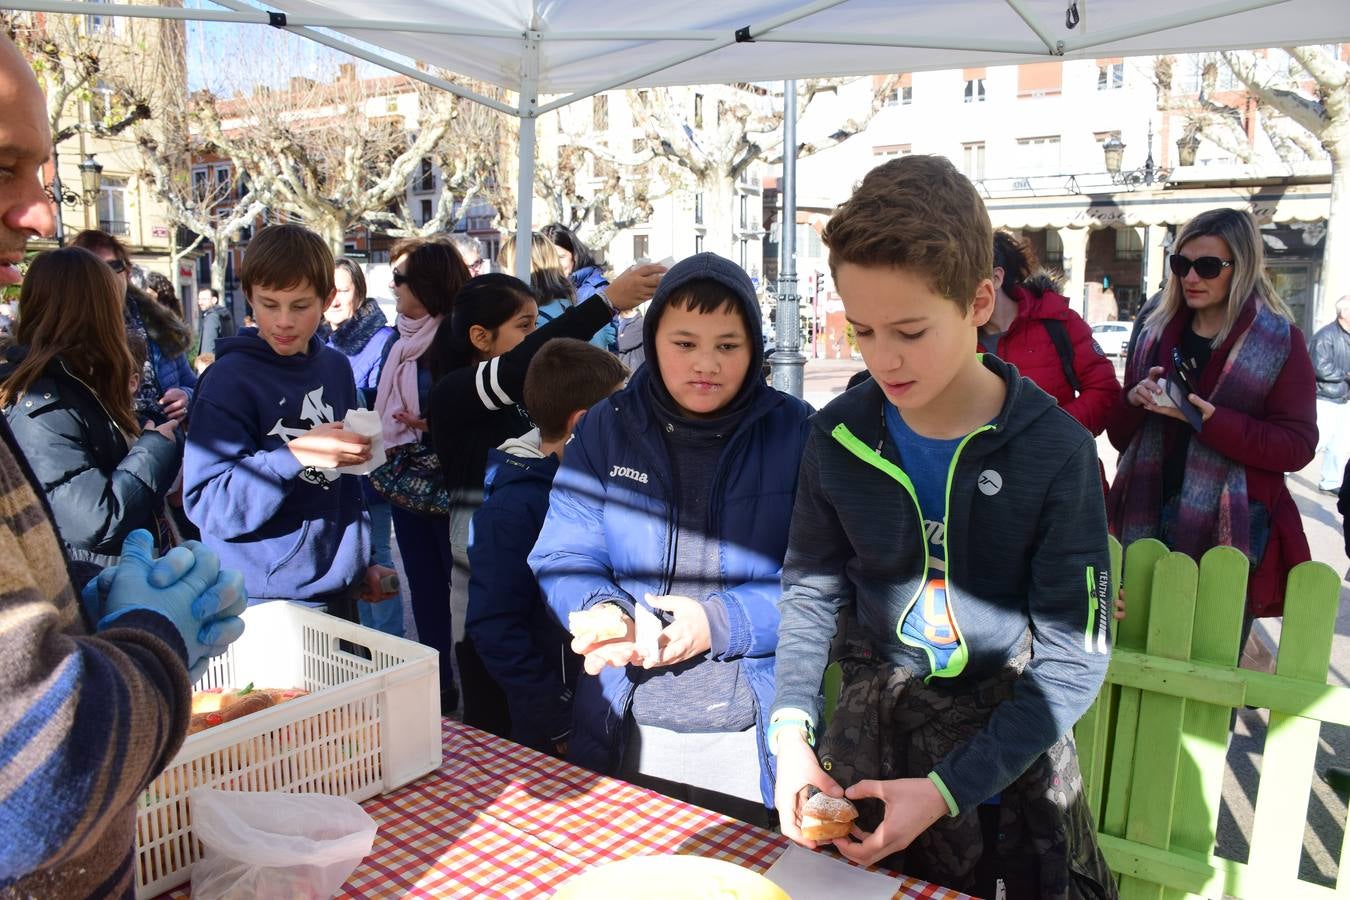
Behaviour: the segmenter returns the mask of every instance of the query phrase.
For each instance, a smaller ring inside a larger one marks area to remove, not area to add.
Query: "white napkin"
[[[341,474],[366,475],[383,465],[387,459],[383,446],[382,429],[378,414],[374,410],[354,409],[348,411],[343,422],[344,428],[353,432],[370,437],[372,456],[367,462],[339,468],[335,470]]]
[[[837,900],[843,896],[853,900],[890,900],[901,887],[899,880],[893,877],[854,866],[838,858],[803,848],[795,844],[790,844],[764,875],[796,900]]]

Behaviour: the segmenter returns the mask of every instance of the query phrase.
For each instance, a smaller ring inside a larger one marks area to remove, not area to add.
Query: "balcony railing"
[[[125,237],[130,235],[130,225],[128,221],[122,220],[99,218],[99,229],[112,235],[120,237]]]

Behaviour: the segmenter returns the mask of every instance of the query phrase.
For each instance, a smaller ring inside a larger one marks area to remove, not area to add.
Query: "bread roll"
[[[608,603],[602,603],[589,609],[568,613],[568,629],[576,637],[589,637],[594,642],[623,638],[628,634],[628,627],[624,619],[624,613],[618,606]]]
[[[812,795],[803,806],[801,814],[801,831],[805,839],[815,841],[826,841],[844,837],[848,835],[858,814],[856,807],[848,799],[831,797],[822,792]]]

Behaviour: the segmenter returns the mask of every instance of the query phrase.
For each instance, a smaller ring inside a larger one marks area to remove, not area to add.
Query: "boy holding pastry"
[[[759,376],[763,346],[758,300],[748,275],[728,260],[706,252],[677,263],[662,279],[643,322],[646,361],[623,390],[591,409],[581,422],[554,481],[547,518],[529,561],[556,616],[571,625],[574,650],[586,658],[577,691],[568,760],[734,816],[765,823],[772,800],[772,770],[764,741],[778,630],[777,597],[796,477],[809,407],[769,387]]]
[[[326,346],[315,336],[324,310],[335,296],[333,257],[322,237],[300,225],[289,224],[264,227],[249,244],[240,279],[258,325],[216,343],[217,360],[197,388],[184,461],[184,507],[208,547],[219,554],[223,566],[243,571],[250,604],[281,599],[319,607],[356,622],[355,592],[368,601],[393,596],[379,582],[393,571],[371,563],[370,526],[358,478],[335,471],[370,460],[372,440],[343,426],[348,411],[360,408],[350,365],[341,353]]]
[[[912,155],[873,169],[823,232],[836,285],[872,379],[838,397],[814,417],[802,462],[784,573],[770,745],[777,754],[776,798],[785,836],[814,847],[802,806],[810,788],[858,802],[859,816],[849,836],[832,839],[841,854],[868,865],[904,850],[903,872],[985,897],[1113,896],[1116,889],[1096,843],[1070,731],[1097,695],[1109,659],[1108,538],[1100,489],[1093,437],[1013,367],[978,351],[978,331],[994,309],[992,234],[988,216],[974,186],[944,158]],[[821,684],[843,610],[842,691],[830,722],[821,722]]]

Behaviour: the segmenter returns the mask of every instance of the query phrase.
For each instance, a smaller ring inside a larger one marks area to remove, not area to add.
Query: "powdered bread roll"
[[[589,609],[569,613],[568,622],[568,629],[575,637],[589,637],[594,642],[610,640],[625,637],[628,630],[623,611],[619,607],[609,603],[602,603]]]
[[[822,792],[812,795],[803,806],[801,814],[801,828],[803,837],[808,840],[817,841],[826,841],[847,836],[851,831],[853,822],[858,814],[856,807],[848,799],[831,797]]]

